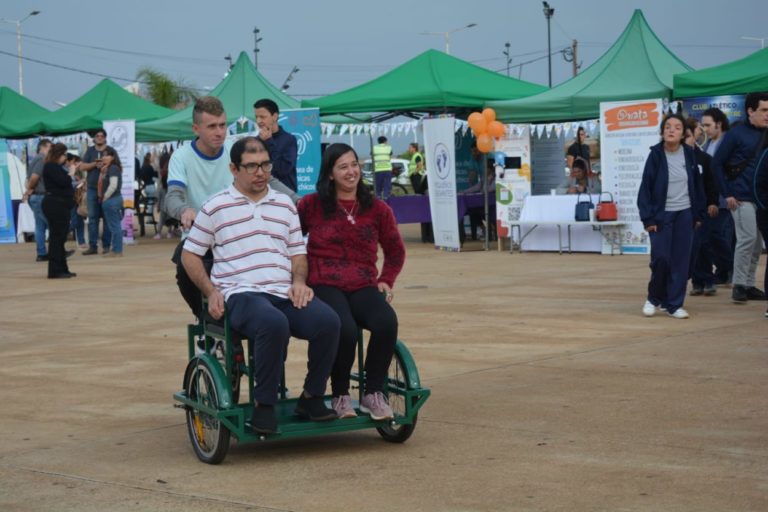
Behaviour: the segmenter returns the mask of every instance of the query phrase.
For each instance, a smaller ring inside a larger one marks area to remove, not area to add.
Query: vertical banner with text
[[[516,224],[519,220],[525,197],[531,194],[531,149],[529,125],[508,125],[506,135],[496,142],[496,150],[505,154],[503,166],[496,162],[496,195],[497,229],[498,236],[502,237],[511,236],[510,225]]]
[[[316,191],[315,187],[319,174],[321,159],[321,134],[319,108],[307,109],[284,110],[280,112],[279,123],[281,127],[296,137],[298,150],[297,165],[297,192],[300,197]]]
[[[423,129],[428,181],[428,190],[435,245],[443,250],[460,251],[460,242],[458,228],[458,210],[457,206],[456,173],[454,129],[455,121],[453,117],[444,117],[424,120]]]
[[[621,245],[624,254],[648,254],[650,250],[649,238],[640,219],[636,203],[645,163],[650,151],[650,147],[658,143],[660,139],[659,131],[662,114],[662,99],[618,102],[608,102],[600,104],[602,187],[603,192],[610,192],[618,206],[618,220],[627,224],[622,231],[622,240],[617,240],[618,230],[608,232],[606,227],[606,236],[612,238]],[[603,253],[610,253],[611,249],[609,241],[603,241]]]
[[[133,223],[134,215],[134,195],[135,165],[135,120],[130,120],[103,121],[103,128],[107,133],[107,144],[114,148],[118,154],[122,165],[122,183],[121,194],[123,198],[124,212],[122,227],[124,240],[128,243],[134,243]]]
[[[0,140],[0,243],[16,243],[16,232],[14,220],[11,192],[11,182],[8,163],[8,150],[4,140]]]

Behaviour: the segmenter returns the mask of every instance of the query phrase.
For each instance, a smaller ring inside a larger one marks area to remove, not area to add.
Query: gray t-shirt
[[[672,153],[665,151],[668,167],[669,175],[665,211],[673,212],[688,209],[691,205],[688,190],[688,177],[685,164],[685,157],[682,145],[676,152]]]
[[[44,166],[44,156],[41,154],[37,154],[32,160],[27,168],[26,178],[28,182],[32,175],[38,175],[38,180],[34,190],[34,194],[45,194],[45,189],[43,177],[42,175]]]
[[[95,162],[103,155],[103,150],[97,150],[95,146],[89,146],[81,159],[83,163],[90,163]],[[89,189],[96,190],[98,185],[98,180],[100,172],[98,167],[86,172],[87,188]]]

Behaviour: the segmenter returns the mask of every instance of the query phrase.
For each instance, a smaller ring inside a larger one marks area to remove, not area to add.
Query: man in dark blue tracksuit
[[[768,239],[768,143],[762,147],[756,168],[754,184],[753,188],[756,202],[758,207],[757,214],[757,224],[764,241]],[[764,289],[768,290],[768,261],[764,279]],[[765,317],[768,318],[768,308],[765,313]]]
[[[750,300],[765,300],[765,293],[756,287],[756,269],[763,247],[762,238],[758,229],[754,191],[755,168],[768,125],[768,93],[750,93],[745,100],[745,107],[747,114],[746,122],[735,126],[724,135],[713,159],[713,171],[722,195],[725,199],[734,219],[737,241],[734,256],[734,266],[732,299],[734,303],[742,304]],[[736,168],[736,173],[727,171]]]

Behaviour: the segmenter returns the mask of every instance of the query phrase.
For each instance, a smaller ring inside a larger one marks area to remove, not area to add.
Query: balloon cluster
[[[473,134],[477,140],[477,149],[483,153],[488,153],[494,148],[494,139],[501,139],[505,134],[505,128],[504,124],[496,120],[496,112],[491,108],[486,108],[481,112],[473,112],[468,118],[468,122]]]

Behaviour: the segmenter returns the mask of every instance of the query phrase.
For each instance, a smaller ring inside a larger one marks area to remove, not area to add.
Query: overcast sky
[[[474,23],[478,26],[456,32],[450,36],[450,54],[506,74],[505,42],[511,42],[512,76],[518,77],[519,63],[540,59],[522,66],[522,79],[547,85],[547,26],[540,0],[483,0],[479,1],[429,0],[341,1],[243,1],[153,0],[111,1],[22,0],[0,4],[0,17],[18,21],[34,9],[42,12],[22,23],[24,57],[83,71],[133,80],[139,67],[149,65],[202,89],[215,86],[227,70],[226,54],[236,59],[241,50],[253,57],[255,26],[260,29],[259,69],[274,85],[281,86],[294,66],[300,67],[287,91],[300,99],[336,92],[370,80],[428,49],[444,49],[444,36],[421,35],[425,32],[444,32]],[[759,41],[743,40],[743,36],[768,38],[768,26],[764,0],[632,1],[550,0],[555,12],[551,25],[553,52],[571,44],[572,38],[579,41],[579,59],[587,68],[616,40],[637,8],[642,9],[648,22],[663,42],[685,62],[698,70],[746,56],[761,47]],[[77,98],[98,82],[100,77],[24,60],[24,94],[49,110]],[[1,23],[0,34],[0,84],[19,90],[15,24]],[[554,86],[571,76],[571,65],[557,53],[552,60]],[[124,86],[126,80],[114,80]]]

